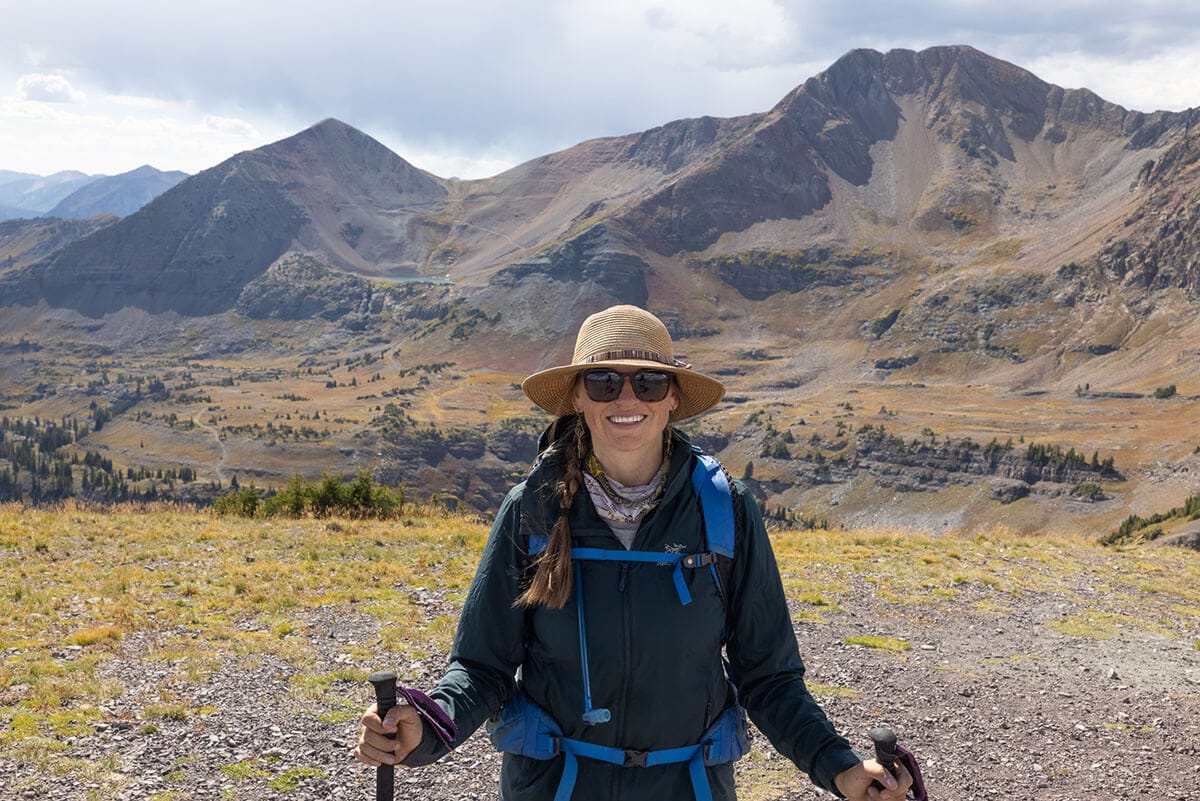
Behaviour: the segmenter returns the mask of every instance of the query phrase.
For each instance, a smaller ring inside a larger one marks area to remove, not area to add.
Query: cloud
[[[1180,110],[1200,105],[1200,53],[1190,46],[1165,49],[1154,54],[1132,59],[1113,55],[1078,52],[1062,52],[1027,60],[1024,66],[1044,80],[1068,88],[1088,88],[1110,101],[1129,109],[1147,112],[1159,110]]]
[[[230,116],[206,115],[178,104],[156,103],[145,97],[131,103],[128,95],[113,99],[97,92],[86,106],[39,103],[0,97],[0,154],[8,155],[9,163],[0,163],[0,167],[45,175],[64,169],[80,169],[93,174],[116,175],[147,163],[164,170],[179,169],[191,174],[218,164],[237,152],[254,148],[291,134],[294,130],[272,124],[270,120],[251,122]]]
[[[202,122],[205,127],[224,136],[245,139],[252,139],[261,138],[260,134],[253,124],[241,119],[214,115],[204,115]]]
[[[151,110],[163,112],[185,112],[191,107],[189,103],[135,95],[118,95],[106,95],[104,99],[108,102],[118,106],[128,107],[136,109]]]
[[[34,73],[23,75],[17,79],[17,96],[21,99],[32,102],[83,104],[87,101],[83,92],[76,90],[66,78],[60,75]]]
[[[21,91],[45,110],[48,98],[87,100],[90,108],[105,102],[157,109],[249,146],[255,131],[294,131],[333,116],[386,141],[405,142],[404,158],[446,157],[448,172],[459,159],[499,164],[498,153],[519,162],[595,137],[633,133],[688,116],[733,116],[767,111],[797,86],[855,47],[923,49],[932,45],[966,44],[1018,65],[1062,86],[1086,86],[1109,100],[1139,111],[1200,105],[1200,76],[1194,43],[1200,36],[1200,5],[1172,0],[1005,0],[941,0],[830,2],[823,0],[520,0],[489,4],[473,0],[343,0],[335,12],[315,0],[206,0],[202,4],[109,0],[101,6],[70,0],[37,0],[0,26],[0,76],[35,72],[63,83],[38,82]]]

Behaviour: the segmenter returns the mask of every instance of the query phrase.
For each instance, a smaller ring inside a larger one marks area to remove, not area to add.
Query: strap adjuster
[[[687,554],[682,560],[683,566],[689,568],[697,568],[709,566],[716,562],[716,555],[712,552],[701,552],[703,553]]]
[[[647,767],[647,752],[645,751],[628,749],[624,751],[624,758],[623,767]]]

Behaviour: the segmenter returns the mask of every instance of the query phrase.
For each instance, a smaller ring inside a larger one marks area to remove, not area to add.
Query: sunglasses
[[[595,402],[611,402],[617,400],[622,392],[627,377],[636,397],[643,402],[655,402],[663,400],[667,395],[672,383],[672,376],[667,372],[655,370],[639,370],[630,376],[611,369],[585,371],[582,375],[583,384],[588,397]]]

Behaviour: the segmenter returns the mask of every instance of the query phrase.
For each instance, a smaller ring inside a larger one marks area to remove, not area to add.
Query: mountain
[[[71,242],[87,235],[104,226],[116,221],[113,215],[100,216],[84,220],[74,220],[46,217],[0,221],[0,277],[8,269],[25,268],[46,258]]]
[[[698,268],[758,300],[805,283],[804,271],[869,239],[873,246],[854,257],[880,269],[899,252],[913,263],[936,254],[949,267],[961,267],[991,248],[1012,249],[1041,272],[1096,255],[1102,243],[1091,239],[1050,253],[1043,229],[1064,212],[1094,220],[1097,232],[1113,222],[1139,169],[1200,114],[1127,111],[1084,90],[1065,90],[968,47],[945,47],[922,51],[853,51],[791,93],[769,112],[732,119],[684,119],[647,132],[586,142],[482,181],[446,181],[419,171],[364,134],[334,119],[257,151],[243,153],[186,181],[123,223],[67,250],[43,268],[43,294],[49,302],[98,315],[132,303],[148,310],[202,314],[230,309],[246,286],[289,250],[320,254],[333,268],[372,278],[445,277],[459,285],[508,288],[515,276],[570,277],[594,297],[593,306],[614,300],[646,303],[653,257],[671,260],[677,281],[690,282]],[[119,271],[119,290],[110,294],[70,290]],[[792,254],[781,267],[755,264],[760,251]],[[844,280],[826,270],[812,280]],[[184,284],[163,277],[187,274]]]
[[[41,177],[32,174],[0,169],[0,187],[16,181],[29,180],[35,180]]]
[[[480,181],[444,180],[417,169],[362,132],[333,119],[182,180],[133,214],[72,232],[23,224],[0,236],[0,304],[7,307],[0,334],[16,340],[35,329],[75,350],[268,363],[278,386],[258,403],[304,396],[293,384],[324,369],[322,400],[349,388],[338,447],[277,446],[279,428],[250,435],[254,420],[222,429],[215,400],[210,424],[224,453],[241,446],[256,469],[295,470],[299,453],[317,467],[358,468],[366,457],[380,474],[488,509],[531,453],[538,424],[515,388],[520,376],[570,358],[572,333],[584,315],[615,302],[637,303],[662,315],[691,362],[729,382],[730,403],[695,425],[697,439],[732,465],[744,466],[762,498],[793,507],[804,504],[860,522],[886,499],[896,519],[995,520],[1033,529],[1081,498],[1068,514],[1096,526],[1182,491],[1200,466],[1200,444],[1164,431],[1200,429],[1195,346],[1200,330],[1200,245],[1197,209],[1200,110],[1146,113],[1122,108],[1085,89],[1065,89],[967,46],[851,52],[759,114],[676,120],[648,131],[586,141]],[[389,345],[387,368],[360,376],[380,389],[351,388],[336,369],[376,363]],[[277,408],[280,420],[310,419],[311,410]],[[1046,431],[1068,444],[1060,453],[1045,445]]]
[[[415,271],[415,252],[422,243],[409,240],[410,221],[447,194],[442,182],[417,169],[369,137],[337,121],[327,120],[294,136],[254,151],[242,153],[179,183],[130,216],[68,245],[37,269],[40,293],[49,303],[96,316],[130,305],[152,312],[173,311],[186,315],[204,315],[231,309],[245,287],[289,250],[321,253],[335,268],[382,277],[404,276]]]
[[[0,204],[0,221],[15,219],[31,218],[41,216],[40,212],[32,209]]]
[[[128,216],[162,193],[186,178],[188,174],[178,171],[164,172],[147,165],[115,176],[102,176],[74,191],[48,211],[45,216],[82,219],[102,214],[113,214],[119,217]]]
[[[0,172],[0,206],[7,206],[19,211],[28,210],[39,214],[44,214],[73,192],[95,180],[98,176],[92,176],[76,171],[62,171],[45,177],[7,171]]]
[[[9,195],[6,190],[6,185],[17,184],[23,186],[38,180],[41,176],[6,170],[0,170],[0,220],[37,217],[40,213],[35,210],[14,205],[5,200]],[[18,199],[19,190],[11,193],[13,199]]]

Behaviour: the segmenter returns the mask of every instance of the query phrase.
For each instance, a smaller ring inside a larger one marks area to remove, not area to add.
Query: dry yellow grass
[[[301,613],[322,606],[356,608],[379,620],[386,646],[397,652],[445,652],[454,629],[441,617],[428,618],[407,601],[406,589],[435,589],[455,605],[461,603],[487,533],[484,524],[414,508],[413,515],[389,522],[291,520],[263,522],[219,517],[193,510],[99,511],[72,505],[58,510],[34,510],[10,504],[0,510],[0,654],[0,741],[5,755],[27,754],[31,742],[52,762],[54,741],[88,731],[101,717],[100,704],[125,689],[97,679],[99,665],[122,654],[126,641],[143,634],[149,650],[138,656],[171,664],[180,683],[199,684],[230,655],[272,654],[299,668],[298,686],[319,689],[329,678],[309,671],[313,653]],[[186,702],[143,708],[143,719],[195,713]]]
[[[176,687],[200,684],[230,655],[270,654],[295,666],[294,692],[324,708],[323,719],[333,723],[352,716],[362,697],[340,698],[330,688],[344,680],[362,681],[362,671],[315,669],[303,614],[318,607],[354,609],[377,620],[384,650],[418,658],[445,654],[488,527],[479,520],[418,510],[397,521],[244,520],[173,508],[105,511],[72,506],[50,511],[10,505],[0,508],[0,680],[0,756],[40,759],[57,770],[73,769],[57,756],[66,738],[87,732],[103,718],[101,703],[124,693],[123,687],[96,677],[135,638],[148,650],[139,656],[172,665]],[[1004,613],[1035,593],[1071,594],[1078,588],[1099,588],[1087,618],[1058,620],[1055,628],[1071,637],[1106,638],[1114,626],[1140,626],[1167,636],[1192,639],[1200,618],[1200,564],[1193,553],[1171,549],[1111,550],[1081,538],[1029,538],[998,531],[974,535],[922,536],[899,532],[787,531],[772,535],[789,596],[806,619],[818,621],[867,586],[900,614],[918,620],[930,609]],[[177,691],[141,709],[143,721],[201,714]],[[417,608],[408,598],[420,589],[438,592],[450,608],[433,612]],[[773,763],[766,758],[745,768],[763,775],[762,787],[772,786]],[[1137,611],[1133,614],[1123,605],[1136,595]],[[891,641],[867,646],[902,647]],[[826,694],[846,690],[817,687]]]

